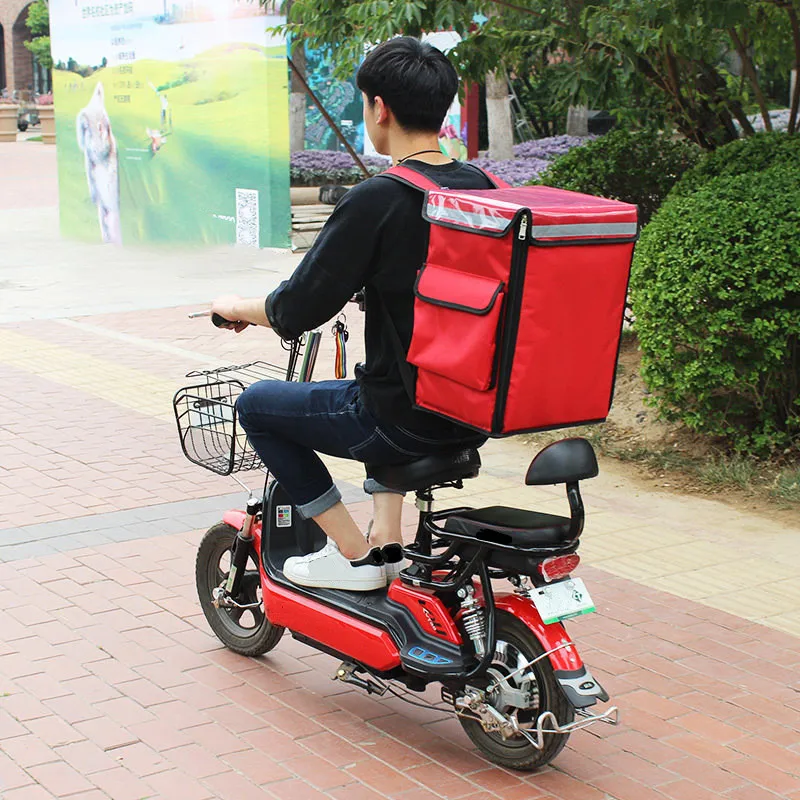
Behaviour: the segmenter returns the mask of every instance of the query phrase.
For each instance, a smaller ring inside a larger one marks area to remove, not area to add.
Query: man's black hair
[[[381,44],[369,53],[358,71],[356,80],[358,88],[365,93],[371,107],[376,96],[380,96],[403,128],[410,131],[439,132],[448,110],[458,89],[458,77],[452,65],[443,53],[433,46],[411,37],[397,37]]]

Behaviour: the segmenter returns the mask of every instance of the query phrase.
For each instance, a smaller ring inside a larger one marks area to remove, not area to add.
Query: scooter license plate
[[[595,611],[595,607],[591,597],[582,579],[578,578],[568,578],[555,583],[536,588],[532,591],[532,599],[545,625]]]

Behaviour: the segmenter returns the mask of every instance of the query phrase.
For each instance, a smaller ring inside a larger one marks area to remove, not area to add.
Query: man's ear
[[[375,119],[377,124],[385,124],[389,119],[390,111],[380,96],[374,97],[373,109],[376,114]]]

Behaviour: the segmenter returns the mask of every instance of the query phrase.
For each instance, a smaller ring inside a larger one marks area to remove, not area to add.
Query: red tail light
[[[577,567],[580,562],[580,557],[576,554],[568,554],[570,555],[557,556],[549,558],[539,564],[538,569],[545,581],[550,582],[569,576],[573,570]]]

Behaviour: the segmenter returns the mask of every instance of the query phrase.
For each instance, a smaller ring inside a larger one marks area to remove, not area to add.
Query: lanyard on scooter
[[[336,379],[341,379],[346,377],[347,370],[346,361],[346,343],[349,338],[349,333],[346,326],[346,317],[342,313],[333,325],[332,332],[334,336],[336,352],[335,353],[335,375]]]

